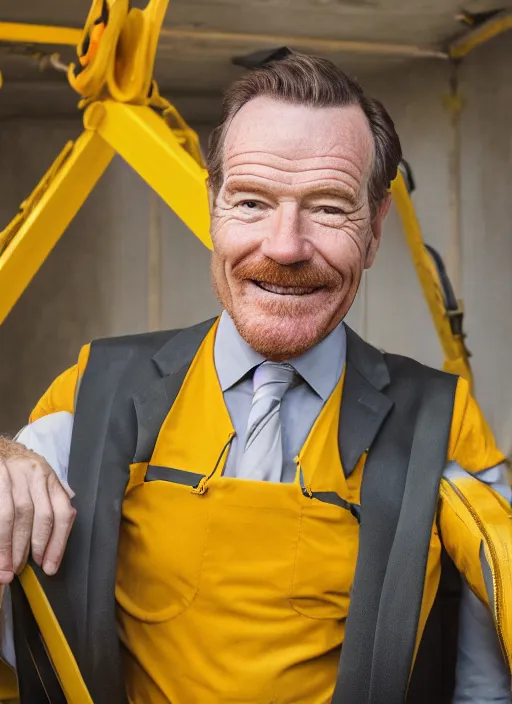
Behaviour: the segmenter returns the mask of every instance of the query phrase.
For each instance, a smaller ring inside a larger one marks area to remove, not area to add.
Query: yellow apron
[[[131,702],[158,704],[229,704],[325,704],[332,699],[358,547],[358,522],[348,509],[310,497],[313,492],[332,492],[349,502],[358,502],[361,468],[355,471],[347,484],[341,468],[338,446],[338,428],[342,381],[327,402],[297,460],[297,478],[293,484],[277,484],[221,477],[222,468],[233,429],[213,368],[213,331],[196,357],[178,397],[161,430],[150,465],[153,481],[146,481],[147,464],[133,465],[124,504],[116,591],[120,635],[126,649],[127,690]]]

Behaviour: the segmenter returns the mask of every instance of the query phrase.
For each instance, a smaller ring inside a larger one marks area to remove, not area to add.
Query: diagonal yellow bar
[[[459,39],[455,40],[451,45],[449,49],[449,54],[452,59],[459,60],[463,58],[477,47],[487,42],[497,36],[505,32],[512,30],[512,12],[505,10],[481,25],[470,31]]]
[[[69,45],[78,45],[81,39],[82,30],[68,27],[38,25],[4,22],[0,22],[0,41],[17,43],[40,44]]]
[[[37,623],[46,648],[57,673],[67,702],[71,704],[94,704],[88,691],[73,654],[67,642],[55,615],[49,603],[45,593],[36,576],[31,566],[27,565],[18,577]]]
[[[108,100],[94,103],[85,111],[84,122],[86,128],[94,130],[150,185],[191,230],[208,248],[212,248],[209,230],[209,210],[206,183],[207,172],[182,148],[173,132],[159,116],[149,107],[128,105]]]
[[[425,247],[418,219],[402,173],[399,171],[391,187],[394,202],[401,221],[406,241],[409,248],[412,260],[440,342],[445,356],[444,370],[449,372],[461,375],[472,385],[472,374],[463,338],[453,334],[444,301],[436,270]]]
[[[107,145],[99,135],[91,132],[85,132],[79,137],[65,163],[54,178],[49,181],[46,191],[16,233],[14,237],[0,257],[0,324],[1,324],[57,242],[105,170],[114,155],[113,149]]]

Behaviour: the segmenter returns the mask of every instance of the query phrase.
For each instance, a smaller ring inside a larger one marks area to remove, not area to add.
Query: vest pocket
[[[162,467],[144,469],[139,463],[130,467],[131,478],[123,505],[123,518],[121,527],[116,590],[117,602],[122,609],[138,620],[153,623],[167,621],[184,612],[192,603],[198,591],[209,524],[208,503],[199,495],[192,493],[197,476],[182,470],[175,470]]]
[[[358,547],[359,525],[357,519],[347,508],[316,499],[314,497],[305,501],[302,513],[291,592],[291,603],[295,611],[305,616],[316,619],[345,619],[348,614],[350,595],[356,564]]]

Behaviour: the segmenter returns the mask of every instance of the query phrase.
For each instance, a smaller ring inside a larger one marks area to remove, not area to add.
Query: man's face
[[[382,219],[387,208],[385,203],[372,221],[368,199],[368,182],[372,168],[374,149],[372,135],[364,113],[356,106],[337,108],[314,108],[277,101],[271,98],[259,97],[246,104],[234,118],[227,132],[224,148],[224,181],[212,208],[212,235],[214,246],[212,269],[217,294],[244,339],[255,349],[270,358],[278,360],[298,356],[324,338],[344,317],[352,304],[364,269],[372,264],[380,239]]]

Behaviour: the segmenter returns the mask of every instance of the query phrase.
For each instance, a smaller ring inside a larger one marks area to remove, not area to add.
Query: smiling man
[[[374,263],[390,201],[388,190],[402,156],[399,141],[386,110],[329,61],[293,54],[245,74],[226,94],[223,123],[213,132],[208,159],[214,251],[212,261],[213,282],[224,311],[220,318],[189,329],[98,341],[82,349],[77,365],[58,378],[43,397],[16,442],[4,440],[0,448],[0,579],[9,586],[14,608],[14,648],[8,638],[13,624],[5,623],[4,650],[17,668],[23,702],[56,701],[89,701],[76,695],[86,685],[95,704],[128,702],[139,704],[380,704],[509,701],[512,648],[512,528],[509,490],[502,478],[503,458],[465,382],[402,357],[384,354],[362,341],[342,322],[356,295],[363,271]],[[31,550],[31,558],[20,583],[15,579]]]

